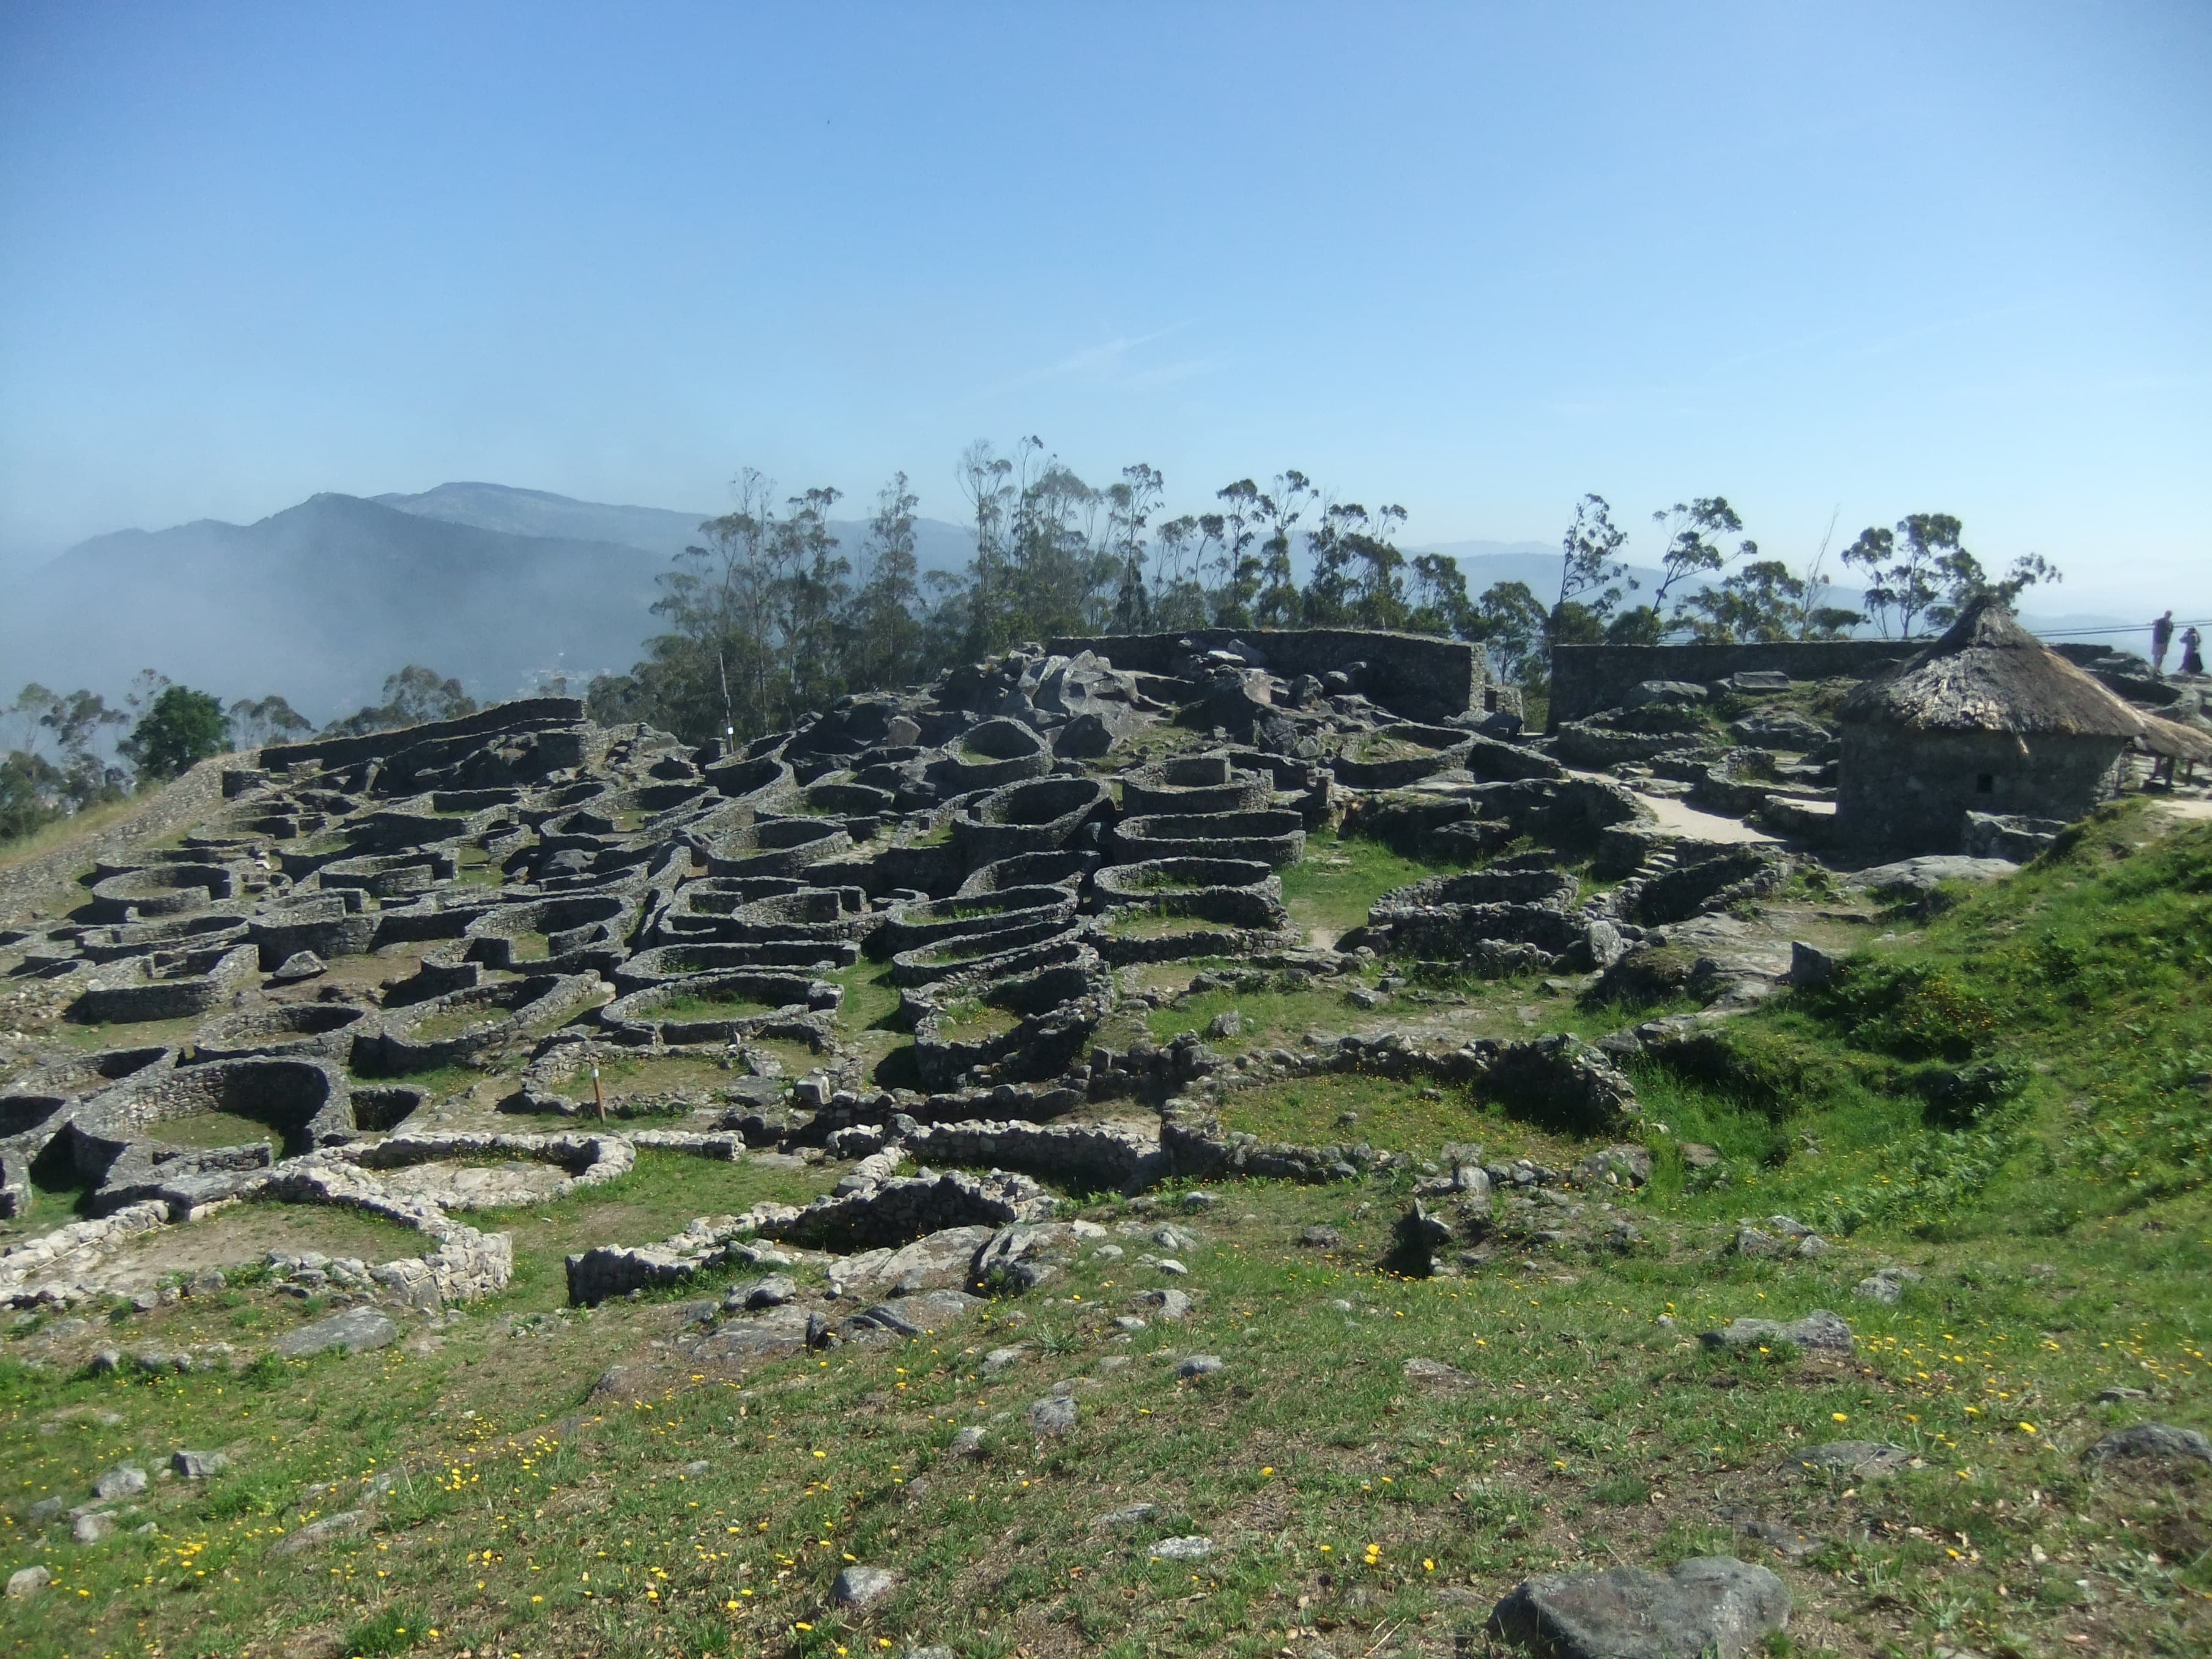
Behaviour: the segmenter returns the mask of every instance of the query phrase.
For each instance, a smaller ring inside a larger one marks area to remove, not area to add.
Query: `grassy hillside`
[[[1479,1653],[1488,1607],[1526,1574],[1736,1551],[1782,1573],[1797,1610],[1774,1653],[2199,1654],[2212,1647],[2212,1485],[2088,1468],[2083,1449],[2119,1423],[2212,1424],[2203,1340],[2212,1329],[2212,1200],[2205,1191],[2212,1073],[2212,825],[2161,834],[2140,805],[2100,816],[2027,872],[1927,920],[1903,915],[1837,976],[1638,1066],[1656,1177],[1516,1236],[1464,1276],[1407,1280],[1384,1267],[1413,1176],[1319,1187],[1232,1183],[1206,1206],[1070,1201],[1068,1212],[1129,1230],[1030,1294],[914,1341],[790,1358],[740,1375],[690,1364],[670,1346],[686,1314],[673,1297],[575,1314],[550,1305],[559,1251],[592,1231],[580,1200],[518,1217],[518,1289],[379,1353],[133,1381],[0,1367],[0,1457],[11,1567],[45,1559],[57,1583],[36,1601],[0,1604],[0,1634],[21,1654],[851,1655],[942,1644],[961,1656]],[[1587,1151],[1447,1092],[1359,1079],[1330,1084],[1345,1099],[1255,1102],[1266,1123],[1329,1122],[1347,1102],[1409,1147],[1463,1139],[1554,1162]],[[179,1447],[228,1449],[233,1467],[207,1483],[157,1482],[126,1523],[153,1528],[92,1548],[29,1538],[23,1509],[127,1459],[151,1469]],[[240,1284],[118,1325],[118,1344],[254,1343],[301,1316]],[[1850,1320],[1857,1352],[1840,1360],[1777,1342],[1723,1355],[1692,1338],[1741,1314],[1790,1319],[1821,1306]],[[1779,1212],[1821,1228],[1829,1253],[1766,1261],[1729,1249],[1739,1226]],[[1808,1449],[1842,1438],[1894,1443],[1911,1462],[1887,1479],[1808,1471]],[[665,1194],[610,1193],[637,1239],[708,1198],[694,1170]],[[898,1571],[898,1588],[863,1613],[833,1608],[830,1581],[853,1561]],[[1133,1291],[1185,1289],[1192,1317],[1121,1329]],[[293,1556],[270,1546],[312,1520],[367,1507],[361,1528]],[[1024,1413],[1059,1384],[1077,1401],[1073,1429],[1038,1437]],[[1853,1296],[1855,1283],[1892,1265],[1919,1273],[1893,1307]],[[1164,1559],[1160,1541],[1202,1535],[1210,1554]],[[966,1426],[984,1430],[982,1456],[951,1453]],[[1188,1355],[1218,1356],[1219,1370],[1179,1376]],[[1178,1257],[1184,1277],[1145,1266],[1140,1253]],[[1168,1220],[1199,1237],[1153,1243]]]

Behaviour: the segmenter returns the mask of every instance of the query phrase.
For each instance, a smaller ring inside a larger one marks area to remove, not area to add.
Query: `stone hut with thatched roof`
[[[1954,625],[1929,647],[1856,688],[1844,702],[1836,823],[1838,841],[1854,850],[1895,854],[1957,852],[1968,811],[2064,820],[2078,818],[2115,792],[2121,752],[2146,730],[2144,719],[2094,679],[2027,634],[2002,602],[1986,596],[1970,603]]]

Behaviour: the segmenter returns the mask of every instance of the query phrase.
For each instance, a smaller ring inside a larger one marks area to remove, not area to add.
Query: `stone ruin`
[[[1351,1070],[1453,1084],[1585,1136],[1625,1137],[1638,1105],[1617,1060],[1671,1037],[1651,1025],[1595,1047],[1562,1036],[1426,1047],[1393,1030],[1223,1057],[1201,1034],[1115,1048],[1097,1036],[1115,1007],[1159,1000],[1129,977],[1143,963],[1214,960],[1194,988],[1341,985],[1378,957],[1465,975],[1572,974],[1604,989],[1691,987],[1723,1011],[1750,1004],[1791,971],[1788,941],[1745,940],[1727,908],[1780,885],[1790,860],[1770,840],[1706,840],[1655,818],[1653,796],[1679,793],[1734,813],[1726,769],[1817,789],[1832,738],[1747,716],[1741,756],[1670,777],[1678,693],[1643,687],[1627,708],[1534,743],[1472,647],[1426,640],[1388,676],[1395,635],[1146,641],[1141,669],[1117,666],[1112,639],[1019,648],[906,693],[850,696],[785,732],[735,747],[590,722],[575,700],[534,698],[436,726],[270,748],[223,774],[222,821],[169,846],[101,862],[71,919],[0,933],[19,975],[44,981],[112,1045],[58,1049],[0,1091],[0,1214],[17,1214],[40,1182],[82,1191],[81,1220],[0,1249],[0,1304],[56,1306],[100,1295],[106,1253],[249,1200],[355,1208],[415,1229],[421,1254],[346,1269],[354,1289],[426,1309],[499,1290],[512,1269],[509,1241],[465,1216],[625,1178],[641,1146],[712,1159],[852,1160],[835,1190],[807,1206],[759,1205],[654,1243],[611,1242],[569,1258],[571,1299],[592,1304],[742,1260],[768,1266],[814,1250],[854,1283],[956,1295],[1034,1278],[1055,1248],[1049,1182],[1087,1192],[1245,1175],[1327,1182],[1405,1160],[1362,1146],[1276,1146],[1224,1129],[1219,1107],[1233,1092],[1288,1076]],[[1456,869],[1389,893],[1342,939],[1302,933],[1285,908],[1281,877],[1322,826],[1336,824]],[[676,1100],[595,1100],[598,1068],[643,1059],[698,1061],[725,1082]],[[455,1072],[514,1079],[500,1109],[573,1126],[542,1133],[434,1121]],[[897,995],[896,1036],[867,1048],[836,1018],[862,957]],[[1620,1184],[1630,1146],[1579,1170],[1481,1166],[1449,1189]],[[805,1320],[754,1309],[775,1341],[811,1340]],[[485,1188],[461,1177],[487,1158],[525,1172]]]

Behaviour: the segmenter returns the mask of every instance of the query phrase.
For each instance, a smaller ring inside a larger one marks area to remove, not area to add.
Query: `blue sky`
[[[1689,494],[1726,493],[1769,550],[1802,558],[1839,509],[1838,538],[1917,509],[1957,512],[1988,559],[2037,550],[2069,570],[2062,601],[2212,605],[2212,7],[2176,4],[1376,6],[132,5],[14,3],[0,11],[0,543],[21,559],[110,528],[264,516],[321,489],[368,494],[477,477],[603,500],[717,510],[739,465],[864,496],[902,466],[938,516],[958,516],[953,461],[968,439],[1037,434],[1086,477],[1147,460],[1188,507],[1232,477],[1297,466],[1348,498],[1405,503],[1410,539],[1555,539],[1577,494],[1601,490],[1632,520]]]

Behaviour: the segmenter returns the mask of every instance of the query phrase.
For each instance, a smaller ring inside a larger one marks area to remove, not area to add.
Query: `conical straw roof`
[[[1971,601],[1954,625],[1928,649],[1860,685],[1845,700],[1839,712],[1844,721],[1922,732],[1973,732],[2136,738],[2146,732],[2145,720],[2096,680],[2034,639],[1994,595]]]

